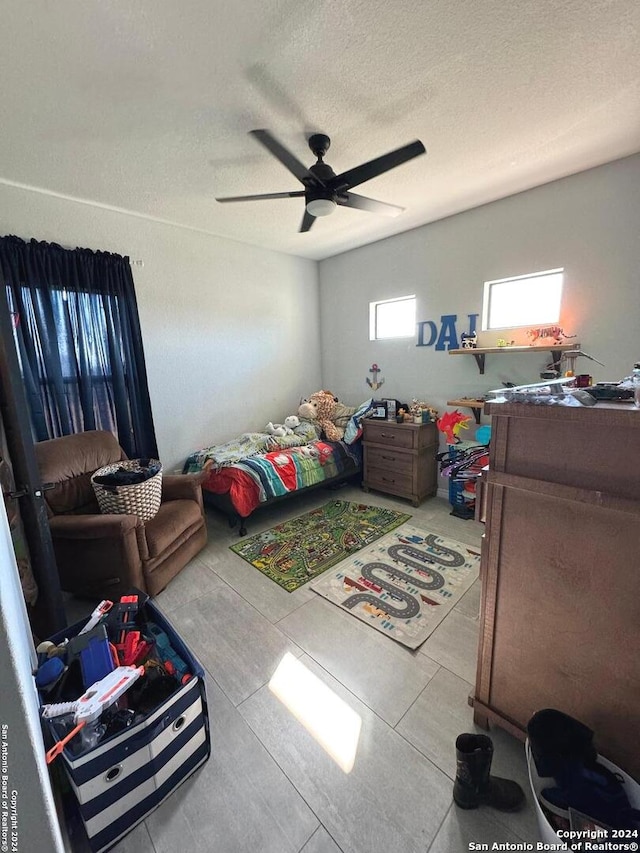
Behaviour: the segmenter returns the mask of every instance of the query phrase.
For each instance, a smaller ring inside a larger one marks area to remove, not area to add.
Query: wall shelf
[[[479,400],[467,398],[461,398],[463,399],[450,400],[446,401],[448,406],[455,406],[466,407],[472,409],[473,414],[476,424],[480,426],[480,416],[485,404],[485,400]]]
[[[454,349],[449,349],[449,355],[473,355],[476,361],[480,374],[483,375],[485,370],[485,355],[488,354],[522,353],[527,352],[550,352],[552,355],[554,367],[559,370],[562,353],[568,351],[581,348],[579,343],[573,343],[569,344],[562,344],[551,346],[534,346],[530,345],[520,346],[492,347],[485,347]]]

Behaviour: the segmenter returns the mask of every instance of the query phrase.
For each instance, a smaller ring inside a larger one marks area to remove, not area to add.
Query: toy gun
[[[77,700],[70,702],[51,704],[43,706],[42,713],[43,718],[48,719],[67,714],[73,713],[75,726],[73,730],[51,748],[46,754],[46,760],[47,764],[51,763],[63,750],[66,744],[86,725],[98,719],[102,713],[119,699],[122,695],[145,671],[143,667],[122,666],[118,668],[93,685]]]
[[[155,623],[149,622],[147,628],[154,639],[156,644],[158,657],[162,662],[167,672],[171,675],[175,675],[182,684],[186,683],[191,677],[187,665],[179,655],[174,650],[166,633],[159,628]]]
[[[139,595],[127,595],[121,597],[119,602],[114,608],[110,617],[110,627],[116,636],[115,647],[120,663],[127,666],[138,664],[152,648],[151,644],[145,641],[137,627],[136,620],[140,606]]]
[[[93,629],[110,610],[113,606],[113,602],[109,600],[103,600],[93,611],[88,621],[82,629],[77,634],[83,634]]]

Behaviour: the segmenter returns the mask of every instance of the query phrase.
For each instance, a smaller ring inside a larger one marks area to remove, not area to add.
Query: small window
[[[555,269],[532,274],[499,280],[485,282],[484,287],[483,322],[482,327],[483,331],[555,323],[559,322],[563,280],[563,269]]]
[[[415,336],[416,316],[416,297],[413,295],[404,297],[370,303],[370,340],[410,337]]]

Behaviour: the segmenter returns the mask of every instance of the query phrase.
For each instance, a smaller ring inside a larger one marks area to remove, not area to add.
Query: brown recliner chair
[[[85,597],[115,599],[133,586],[153,596],[160,592],[169,582],[206,544],[207,534],[199,475],[163,475],[162,500],[157,516],[145,523],[136,515],[101,514],[90,478],[98,468],[127,459],[113,434],[106,431],[89,431],[37,443],[35,451],[43,484],[52,484],[45,492],[51,532],[62,589]]]

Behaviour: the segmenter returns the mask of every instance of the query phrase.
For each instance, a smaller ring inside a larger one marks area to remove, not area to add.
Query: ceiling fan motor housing
[[[330,166],[319,160],[317,163],[309,167],[309,171],[313,176],[318,178],[320,183],[315,185],[311,184],[306,184],[305,200],[307,205],[310,202],[322,199],[336,203],[337,195],[335,188],[329,186],[330,182],[336,176],[333,170]]]
[[[326,154],[330,146],[330,138],[325,134],[318,133],[310,136],[308,140],[308,145],[315,156],[320,159]]]

